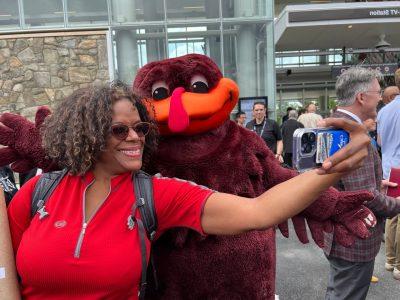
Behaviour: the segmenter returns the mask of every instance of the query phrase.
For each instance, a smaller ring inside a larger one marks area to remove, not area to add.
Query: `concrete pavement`
[[[305,300],[324,299],[329,269],[329,264],[322,251],[316,245],[312,243],[304,245],[299,242],[294,232],[291,227],[289,239],[284,238],[277,229],[277,275],[276,292],[279,296],[279,300],[285,300],[300,299]],[[391,272],[386,271],[384,267],[385,260],[384,243],[382,243],[380,251],[375,261],[375,268],[374,275],[379,278],[379,283],[371,283],[367,300],[400,300],[400,281],[393,279]]]

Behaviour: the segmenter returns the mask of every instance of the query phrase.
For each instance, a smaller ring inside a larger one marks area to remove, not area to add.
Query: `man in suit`
[[[400,201],[381,193],[382,174],[381,161],[376,149],[370,144],[369,152],[363,166],[355,171],[343,177],[336,188],[347,191],[368,190],[374,194],[374,199],[366,204],[374,213],[377,218],[377,226],[371,230],[371,236],[364,240],[356,240],[354,245],[349,248],[345,248],[336,243],[332,233],[325,233],[324,252],[330,264],[330,271],[326,299],[366,299],[374,267],[374,261],[380,247],[385,218],[394,216],[400,212]],[[361,123],[368,119],[375,119],[377,115],[376,108],[382,94],[379,82],[381,74],[375,71],[362,68],[351,68],[341,74],[336,83],[336,91],[338,102],[338,108],[332,117],[350,119]]]

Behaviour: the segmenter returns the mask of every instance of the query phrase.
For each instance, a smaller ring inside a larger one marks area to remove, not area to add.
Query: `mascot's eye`
[[[192,77],[191,82],[191,91],[195,93],[208,93],[209,89],[207,80],[206,79],[203,75],[196,75]]]
[[[152,98],[156,100],[161,100],[169,97],[169,89],[167,84],[163,81],[158,81],[154,83],[152,87]]]
[[[158,87],[152,94],[152,98],[156,100],[161,100],[167,98],[168,98],[169,94],[168,89],[167,89],[163,87]]]

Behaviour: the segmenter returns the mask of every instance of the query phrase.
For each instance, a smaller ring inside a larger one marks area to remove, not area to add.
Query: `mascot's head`
[[[176,134],[189,135],[205,132],[216,128],[229,118],[230,113],[238,101],[239,90],[237,85],[231,80],[223,77],[217,65],[207,56],[196,54],[191,54],[180,57],[153,62],[146,65],[139,70],[133,84],[134,92],[151,102],[161,134],[166,135]]]

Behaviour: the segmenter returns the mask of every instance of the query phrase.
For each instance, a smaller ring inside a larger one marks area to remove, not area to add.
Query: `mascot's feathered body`
[[[153,173],[160,172],[163,176],[176,177],[193,181],[219,191],[250,197],[257,196],[276,184],[296,175],[293,171],[282,168],[264,142],[256,134],[229,121],[229,114],[238,101],[238,88],[232,80],[223,77],[215,63],[205,55],[190,54],[182,57],[146,64],[138,73],[134,83],[134,91],[151,103],[150,109],[157,121],[162,136],[159,145],[159,149],[148,170]],[[169,231],[155,242],[153,253],[161,288],[156,292],[152,291],[147,294],[151,298],[180,299],[274,299],[275,285],[275,228],[262,231],[256,231],[236,236],[213,236],[203,237],[188,229],[177,229]],[[321,246],[323,242],[323,231],[335,230],[335,240],[344,245],[351,245],[356,237],[365,237],[369,234],[363,220],[371,211],[361,206],[362,202],[373,199],[369,192],[343,193],[330,189],[301,214],[292,218],[297,235],[302,242],[308,242],[305,221],[306,220],[316,243]],[[43,161],[44,154],[39,147],[32,147],[36,151],[30,152],[29,147],[40,144],[38,129],[46,113],[39,109],[35,125],[16,115],[3,114],[0,119],[4,124],[0,129],[0,143],[10,147],[0,149],[0,164],[14,163],[16,170],[22,171],[35,166],[49,169],[49,164]],[[281,224],[281,231],[287,236],[287,224]]]
[[[154,246],[155,263],[161,284],[160,294],[167,299],[273,299],[275,282],[275,230],[256,231],[236,236],[211,236],[204,238],[189,229],[178,229],[165,234]],[[262,174],[268,174],[268,167],[266,161],[275,159],[272,153],[266,150],[265,143],[254,138],[254,134],[231,121],[227,121],[218,128],[206,133],[184,138],[167,138],[159,144],[160,149],[156,164],[158,170],[165,176],[183,178],[212,188],[218,191],[250,197],[255,197],[274,184]]]

